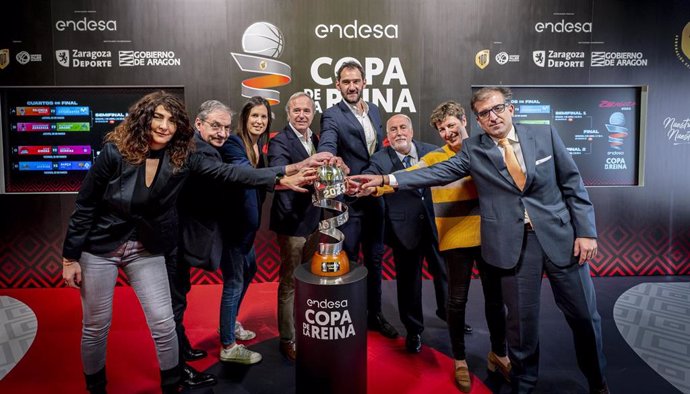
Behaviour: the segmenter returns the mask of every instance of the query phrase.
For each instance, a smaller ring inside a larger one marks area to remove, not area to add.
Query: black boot
[[[183,364],[181,369],[182,377],[180,383],[181,387],[193,389],[203,387],[212,386],[216,384],[217,380],[214,375],[198,371],[187,364]]]
[[[170,394],[179,393],[180,389],[181,373],[181,366],[179,365],[175,367],[170,369],[160,371],[161,381],[161,388],[163,394]]]
[[[97,372],[93,374],[84,374],[86,382],[86,389],[92,394],[106,394],[106,386],[107,382],[106,377],[105,366]]]

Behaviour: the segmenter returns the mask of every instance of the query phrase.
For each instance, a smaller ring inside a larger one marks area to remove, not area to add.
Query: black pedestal
[[[366,283],[367,269],[359,265],[352,265],[350,273],[336,277],[322,277],[311,274],[308,263],[295,269],[295,311],[297,358],[296,363],[296,393],[314,393],[351,394],[366,393],[367,359],[367,292]]]

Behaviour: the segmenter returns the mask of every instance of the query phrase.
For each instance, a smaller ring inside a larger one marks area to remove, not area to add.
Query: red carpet
[[[81,313],[78,292],[71,289],[17,289],[2,290],[0,294],[18,299],[32,308],[38,318],[38,333],[32,346],[22,360],[0,383],[0,393],[74,393],[85,392],[79,352]],[[158,393],[159,376],[153,344],[135,295],[130,287],[117,287],[116,292],[113,322],[109,339],[107,367],[109,393]],[[368,333],[368,393],[456,393],[452,375],[452,359],[426,346],[419,355],[410,355],[404,351],[404,338],[393,342],[376,333]],[[193,286],[189,299],[189,306],[186,316],[186,328],[192,343],[208,351],[210,357],[192,364],[202,371],[218,362],[218,315],[221,285]],[[245,344],[249,346],[278,336],[275,318],[277,283],[251,284],[240,312],[240,319],[246,327],[257,332],[257,338]],[[473,379],[473,393],[491,393],[479,379]],[[276,387],[275,393],[282,393],[281,387]]]

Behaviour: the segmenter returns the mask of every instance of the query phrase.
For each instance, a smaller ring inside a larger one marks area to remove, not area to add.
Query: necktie
[[[403,158],[402,162],[404,167],[407,168],[411,166],[412,164],[411,159],[412,161],[412,157],[408,155],[407,155]],[[423,188],[419,188],[418,190],[417,188],[418,193],[423,196],[424,192],[424,190]]]
[[[499,145],[503,148],[504,152],[504,160],[509,173],[520,190],[524,189],[526,178],[517,160],[516,156],[510,143],[507,138],[503,138],[498,141]]]
[[[408,155],[404,157],[402,161],[404,167],[407,168],[411,166],[411,156]]]

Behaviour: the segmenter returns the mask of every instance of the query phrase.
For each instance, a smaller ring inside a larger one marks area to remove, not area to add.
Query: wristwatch
[[[283,173],[277,173],[275,177],[274,185],[276,185],[276,186],[280,184],[280,180],[286,175]]]

